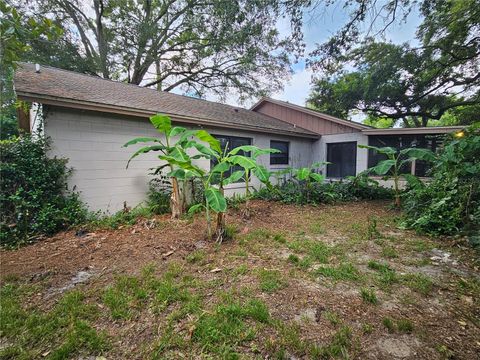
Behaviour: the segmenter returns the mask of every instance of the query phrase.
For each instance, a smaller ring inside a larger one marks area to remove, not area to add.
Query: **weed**
[[[277,242],[282,244],[286,244],[287,240],[285,236],[282,234],[276,234],[273,236],[273,240]]]
[[[309,228],[310,232],[316,235],[320,235],[325,233],[325,230],[323,224],[319,222],[314,222],[310,224]]]
[[[349,281],[355,281],[360,279],[360,274],[357,268],[353,264],[349,263],[341,263],[338,267],[322,267],[316,270],[316,274],[331,278],[336,281],[342,281],[340,280]]]
[[[123,210],[111,215],[107,215],[101,216],[91,221],[92,222],[86,226],[89,228],[106,228],[117,229],[121,226],[129,226],[133,225],[137,222],[139,218],[151,218],[154,214],[150,207],[138,206],[128,211]]]
[[[423,240],[417,239],[413,239],[409,244],[413,249],[414,250],[418,252],[424,252],[430,250],[432,247],[432,245]]]
[[[197,321],[192,336],[192,340],[200,344],[205,351],[215,353],[224,358],[237,358],[235,349],[238,345],[251,340],[255,337],[255,330],[244,320],[251,319],[263,323],[269,322],[270,318],[269,311],[265,304],[259,300],[253,299],[245,303],[228,299],[219,304],[210,312],[204,312]]]
[[[145,299],[147,298],[147,292],[143,287],[140,280],[138,278],[129,276],[119,276],[113,286],[109,286],[104,292],[103,297],[103,301],[111,311],[111,314],[114,319],[130,319],[133,315],[133,309],[138,308],[145,303]]]
[[[316,358],[336,358],[340,356],[344,358],[348,358],[348,350],[351,346],[352,334],[351,328],[347,326],[344,326],[336,332],[333,337],[331,343],[325,346],[317,348],[316,353],[314,354]]]
[[[312,242],[308,247],[308,256],[313,260],[317,262],[324,263],[328,263],[329,257],[331,253],[331,250],[328,246],[323,243],[319,242]]]
[[[391,333],[395,331],[395,326],[394,322],[391,318],[387,317],[384,317],[382,321],[382,323],[387,329]]]
[[[244,275],[248,273],[249,269],[247,265],[245,264],[243,264],[233,269],[233,275]]]
[[[362,326],[362,330],[364,334],[369,334],[373,332],[374,328],[372,324],[367,323],[363,323]]]
[[[372,304],[374,304],[374,305],[378,303],[378,300],[376,295],[373,289],[366,288],[362,288],[360,292],[362,298],[364,302]]]
[[[370,218],[368,219],[367,234],[367,239],[370,240],[381,237],[381,235],[377,228],[377,219],[375,218]]]
[[[337,325],[341,322],[341,320],[337,313],[336,313],[332,311],[325,311],[323,314],[324,318],[329,321],[332,325],[336,326]]]
[[[186,261],[193,264],[194,263],[198,263],[203,262],[203,261],[206,257],[206,252],[203,250],[195,250],[186,256]]]
[[[233,240],[238,232],[238,229],[236,225],[232,224],[226,224],[225,228],[225,232],[224,236],[225,240]]]
[[[271,270],[261,269],[258,274],[260,282],[260,289],[265,292],[272,293],[287,286],[286,282],[281,275],[280,271],[275,270]]]
[[[387,258],[397,258],[398,256],[397,252],[396,252],[395,248],[394,248],[390,246],[384,246],[382,250],[382,256],[386,257]]]
[[[397,325],[398,331],[405,333],[410,333],[412,332],[414,327],[412,322],[408,319],[401,319],[397,320]]]
[[[395,270],[391,269],[389,265],[384,263],[380,263],[376,261],[372,260],[368,262],[368,268],[378,271],[377,282],[380,285],[387,287],[387,289],[394,283],[398,282],[398,278],[396,274]]]
[[[242,257],[247,257],[248,255],[247,251],[246,251],[243,249],[238,249],[234,254],[235,256]]]
[[[428,276],[421,274],[409,274],[402,276],[402,280],[409,288],[426,296],[430,294],[433,288],[433,281]]]
[[[298,256],[294,254],[290,254],[288,258],[287,257],[288,262],[293,263],[291,264],[299,265],[300,262],[300,258]]]

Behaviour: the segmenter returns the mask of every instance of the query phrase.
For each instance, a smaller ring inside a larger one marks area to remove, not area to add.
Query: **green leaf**
[[[181,148],[177,146],[168,154],[178,162],[181,163],[188,163],[190,162],[190,158],[186,152]]]
[[[197,212],[201,211],[201,209],[205,207],[201,202],[200,204],[196,204],[190,207],[188,211],[188,214],[193,214]]]
[[[239,155],[233,155],[228,158],[229,162],[235,165],[238,165],[245,169],[252,169],[256,167],[257,165],[254,159],[245,156]]]
[[[396,162],[393,160],[384,160],[380,162],[374,167],[370,170],[379,175],[384,175],[390,171],[394,166]]]
[[[152,151],[160,151],[165,149],[165,146],[161,145],[154,145],[152,146],[142,147],[133,154],[128,161],[126,167],[128,168],[130,161],[139,155],[142,154]]]
[[[170,117],[167,116],[162,114],[157,114],[151,117],[150,116],[150,121],[152,124],[158,131],[167,135],[169,135],[172,127]]]
[[[405,155],[410,158],[428,161],[434,161],[436,158],[435,154],[430,150],[422,148],[407,148],[409,149],[404,149],[400,151],[400,154]]]
[[[136,138],[129,141],[123,145],[123,147],[127,147],[131,145],[133,145],[139,143],[154,142],[161,143],[161,142],[158,138],[148,137],[139,137],[141,138]]]
[[[171,128],[169,135],[170,136],[172,137],[177,135],[182,134],[186,131],[187,131],[187,129],[183,127],[179,126],[174,126],[176,127]]]
[[[172,177],[174,177],[180,179],[185,179],[186,171],[184,169],[178,168],[179,169],[175,169],[167,174],[167,176]]]
[[[210,208],[216,212],[225,212],[227,207],[225,198],[224,197],[220,192],[219,190],[212,187],[208,187],[205,191],[205,195],[207,203]]]
[[[213,173],[220,173],[228,171],[230,168],[229,164],[225,162],[221,162],[217,164],[211,169],[212,174]]]
[[[191,141],[185,146],[188,147],[193,147],[197,149],[198,151],[204,155],[210,156],[208,157],[210,158],[215,158],[217,155],[217,153],[210,148],[202,144],[195,141]]]
[[[220,154],[222,153],[222,148],[221,150],[220,142],[206,131],[204,130],[200,130],[196,132],[195,136],[202,141],[207,142],[213,150]]]
[[[316,173],[312,172],[311,174],[310,172],[310,177],[315,180],[315,181],[320,183],[323,182],[325,178],[324,175],[323,175]]]
[[[308,178],[309,178],[311,171],[309,168],[300,168],[296,170],[296,174],[295,175],[298,180],[302,181],[307,179]]]
[[[237,182],[244,176],[245,172],[241,170],[240,170],[233,172],[229,177],[223,180],[223,185],[226,185]]]
[[[254,168],[253,172],[258,179],[263,183],[268,183],[270,178],[272,175],[272,173],[265,167],[261,165],[259,165],[255,168]]]
[[[389,155],[393,155],[397,153],[397,151],[395,148],[391,147],[379,147],[364,145],[358,145],[359,148],[371,149],[374,150],[379,153]]]

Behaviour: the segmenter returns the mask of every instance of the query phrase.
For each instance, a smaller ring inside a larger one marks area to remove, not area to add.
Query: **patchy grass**
[[[433,289],[433,282],[431,278],[425,275],[416,273],[414,274],[407,274],[402,276],[401,281],[407,286],[411,289],[415,291],[420,293],[425,296],[429,295]]]
[[[260,289],[264,292],[268,293],[272,293],[284,288],[288,285],[287,281],[283,277],[280,271],[274,270],[261,269],[258,271],[259,285]]]
[[[317,274],[329,278],[335,281],[355,281],[359,280],[361,276],[359,271],[353,264],[348,262],[349,263],[341,263],[340,265],[333,267],[329,266],[321,267],[314,272]]]
[[[363,301],[366,303],[374,304],[374,305],[378,304],[378,299],[376,295],[374,290],[370,288],[362,288],[360,291],[360,295]]]
[[[430,278],[420,266],[428,263],[433,246],[447,252],[448,243],[422,237],[397,229],[394,218],[397,214],[382,203],[357,203],[312,207],[301,207],[251,201],[252,217],[246,222],[238,218],[238,212],[227,213],[227,222],[232,225],[233,240],[218,246],[207,241],[202,249],[192,251],[198,241],[204,240],[204,219],[196,216],[175,222],[164,217],[155,218],[156,227],[148,228],[141,222],[114,230],[101,230],[81,240],[69,233],[60,234],[54,239],[3,254],[0,320],[0,358],[31,359],[74,359],[102,357],[109,359],[137,358],[154,359],[178,359],[193,356],[200,359],[283,359],[384,358],[385,354],[378,344],[385,338],[412,341],[409,345],[419,359],[446,356],[469,359],[478,353],[476,342],[480,335],[476,313],[480,296],[480,283],[476,278],[472,253],[460,247],[450,252],[459,265],[438,264]],[[92,269],[93,277],[70,293],[60,294],[57,290],[68,284],[73,275],[87,266]],[[160,255],[174,248],[176,252],[165,258]],[[449,304],[436,312],[437,304]],[[464,274],[452,271],[453,265]]]
[[[92,325],[98,315],[98,309],[86,303],[84,294],[79,291],[70,292],[63,296],[51,310],[43,311],[22,307],[22,296],[26,289],[20,286],[6,284],[1,289],[0,297],[1,311],[0,333],[7,343],[0,351],[0,358],[36,358],[59,359],[70,358],[78,354],[86,353],[100,355],[109,348],[109,342],[106,335],[102,332],[98,333]]]

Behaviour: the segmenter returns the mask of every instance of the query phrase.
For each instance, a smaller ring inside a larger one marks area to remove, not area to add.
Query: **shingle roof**
[[[19,63],[14,78],[15,89],[19,98],[43,103],[64,102],[72,107],[79,104],[94,106],[100,111],[113,112],[121,109],[123,113],[133,112],[147,115],[159,112],[172,116],[174,120],[179,118],[201,123],[233,128],[251,129],[265,132],[282,133],[297,136],[318,137],[318,135],[308,130],[294,126],[281,120],[246,109],[223,104],[150,89],[139,86],[102,79],[97,77],[45,66],[40,66],[40,72],[36,73],[34,64]]]

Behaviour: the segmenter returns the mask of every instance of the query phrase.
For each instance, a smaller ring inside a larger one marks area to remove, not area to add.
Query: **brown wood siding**
[[[338,124],[320,117],[305,113],[279,105],[268,102],[264,102],[255,110],[261,113],[296,125],[303,128],[317,133],[323,135],[358,132],[359,130],[340,124]]]

